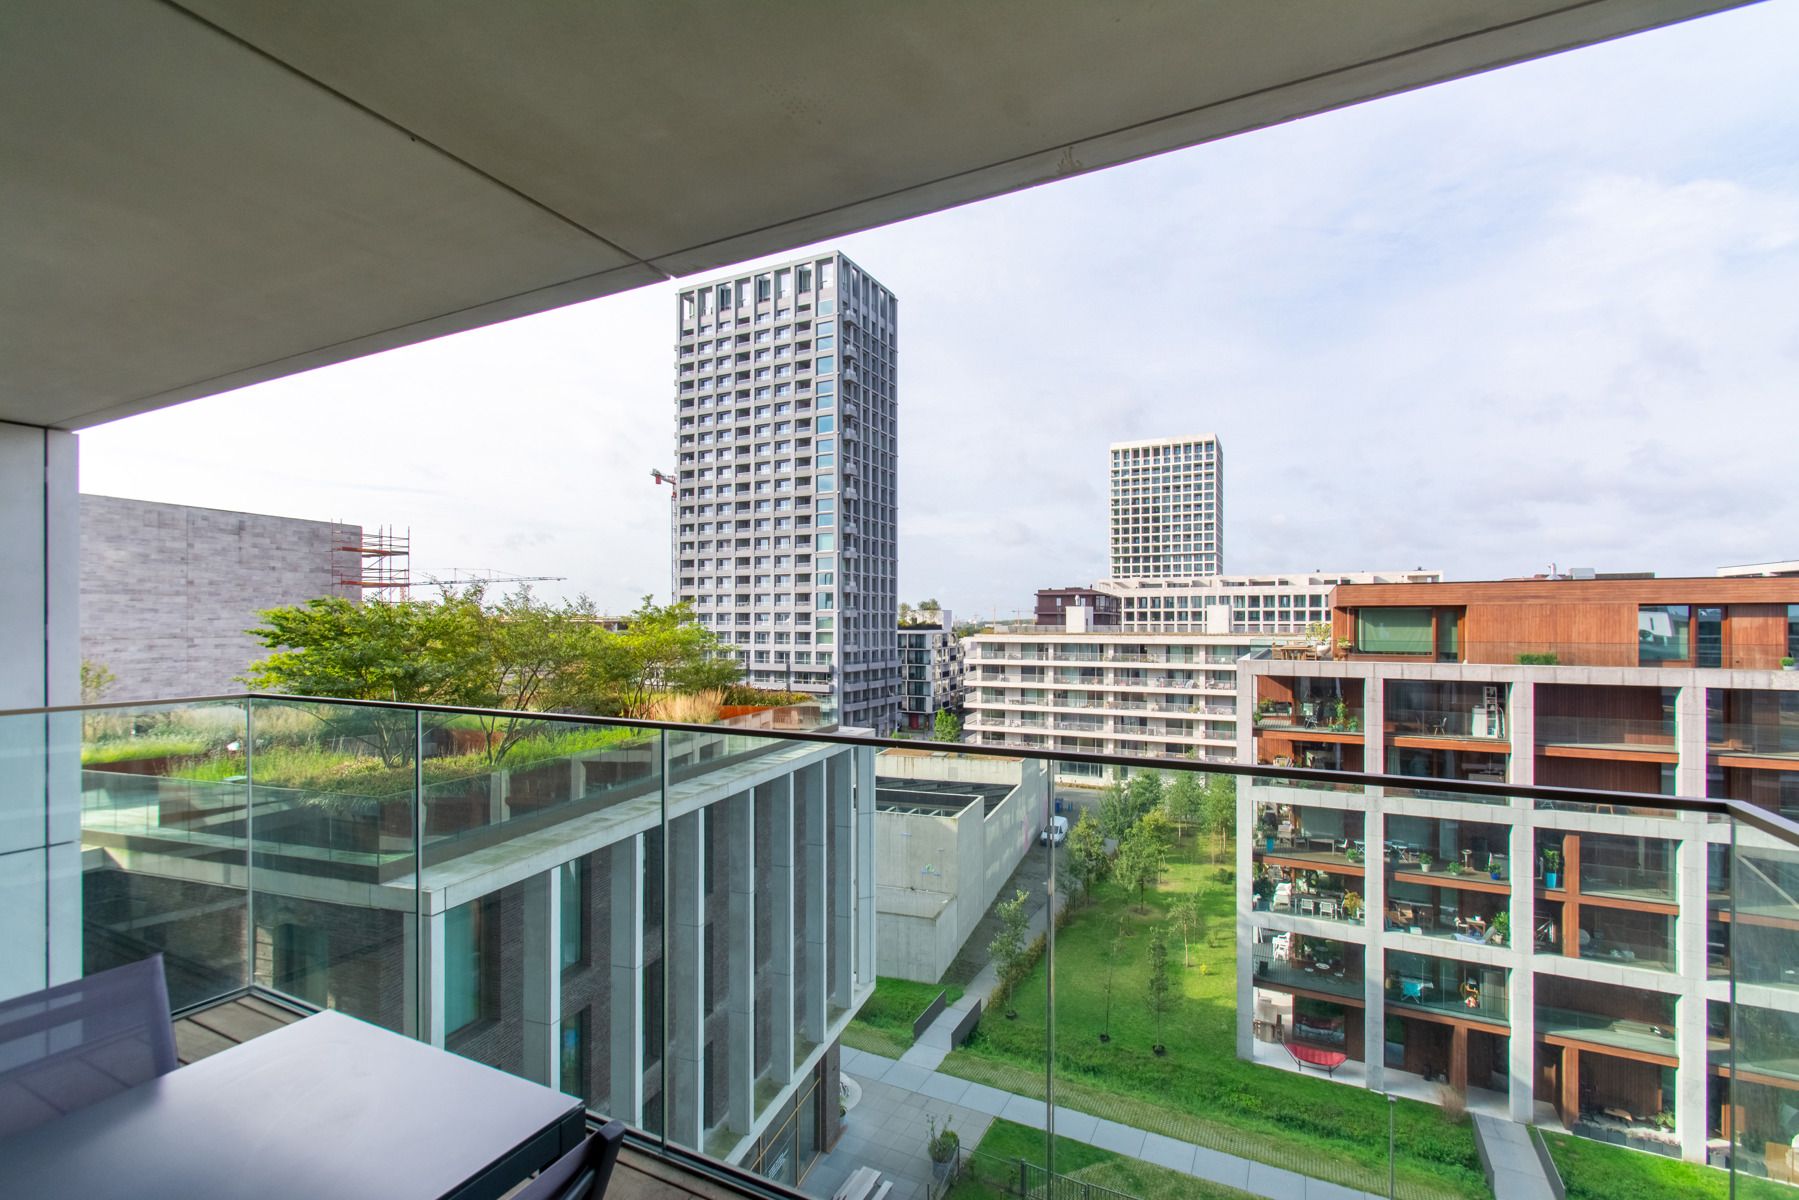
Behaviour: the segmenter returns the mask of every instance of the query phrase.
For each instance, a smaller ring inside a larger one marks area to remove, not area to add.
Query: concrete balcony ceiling
[[[501,4],[472,0],[308,0],[11,0],[0,8],[0,331],[0,419],[73,429],[345,359],[687,274],[1390,93],[1735,6],[1736,0],[1398,0],[1097,4],[1084,0],[915,0],[902,4],[654,2]]]

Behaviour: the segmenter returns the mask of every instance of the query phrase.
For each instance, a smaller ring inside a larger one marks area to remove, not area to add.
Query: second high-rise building
[[[888,732],[898,725],[899,668],[896,589],[897,301],[891,292],[842,255],[826,253],[682,289],[677,302],[676,422],[677,483],[673,589],[741,658],[749,683],[836,697],[840,723]]]
[[[1187,438],[1170,438],[1114,443],[1110,449],[1110,522],[1111,576],[1116,579],[1212,576],[1222,573],[1222,518],[1223,462],[1221,443],[1214,434]]]

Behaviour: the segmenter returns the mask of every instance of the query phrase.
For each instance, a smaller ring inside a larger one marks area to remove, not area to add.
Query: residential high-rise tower
[[[676,420],[677,481],[674,595],[693,603],[702,621],[738,653],[752,684],[836,697],[840,723],[888,732],[897,727],[900,686],[896,594],[897,301],[891,292],[843,255],[826,253],[723,278],[680,291],[677,303]]]
[[[1187,438],[1170,438],[1114,443],[1110,449],[1110,520],[1111,574],[1113,578],[1203,577],[1222,573],[1222,526],[1223,458],[1221,444],[1214,434]]]

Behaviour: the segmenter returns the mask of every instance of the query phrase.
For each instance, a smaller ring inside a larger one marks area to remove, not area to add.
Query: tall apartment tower
[[[1222,528],[1223,457],[1221,444],[1214,434],[1187,438],[1172,438],[1114,443],[1110,448],[1110,511],[1111,577],[1117,579],[1213,576],[1222,572]]]
[[[839,723],[889,732],[898,727],[900,683],[896,587],[897,300],[889,290],[840,253],[791,261],[681,290],[677,301],[676,438],[678,481],[673,593],[693,603],[701,619],[740,655],[749,683],[836,698]]]

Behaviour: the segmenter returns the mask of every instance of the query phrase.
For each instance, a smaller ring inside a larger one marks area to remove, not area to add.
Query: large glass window
[[[1722,658],[1724,610],[1720,607],[1702,606],[1697,609],[1694,636],[1697,657],[1696,666],[1718,668],[1723,666]]]
[[[560,960],[562,969],[566,971],[584,964],[587,956],[586,900],[587,862],[582,858],[563,864],[560,868]]]
[[[1357,610],[1357,650],[1364,653],[1429,655],[1432,650],[1432,611],[1427,608],[1379,608]]]
[[[445,916],[445,965],[444,980],[446,1033],[452,1033],[475,1023],[484,1017],[483,959],[484,935],[487,924],[486,901],[478,900],[449,909]]]
[[[1788,627],[1787,632],[1787,656],[1799,659],[1799,604],[1788,605],[1787,614]]]
[[[586,1100],[588,1096],[585,1066],[586,1062],[585,1050],[589,1016],[588,1009],[584,1008],[577,1013],[564,1017],[561,1023],[559,1045],[560,1071],[560,1091]]]
[[[1639,666],[1670,662],[1686,663],[1691,657],[1689,635],[1690,609],[1688,605],[1639,606],[1638,632],[1639,640]]]

